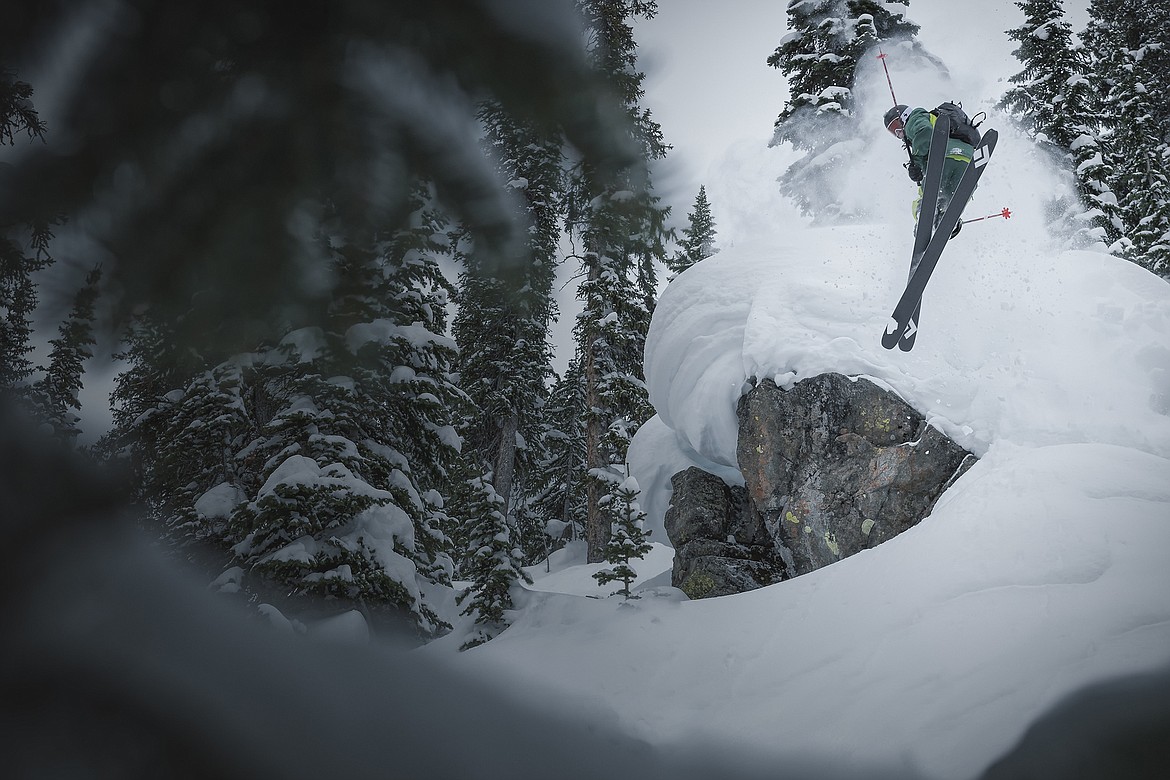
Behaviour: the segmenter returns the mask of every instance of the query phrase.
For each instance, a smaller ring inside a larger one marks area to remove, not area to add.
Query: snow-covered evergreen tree
[[[1095,243],[1113,244],[1120,236],[1120,222],[1116,212],[1116,198],[1110,190],[1108,180],[1111,170],[1102,157],[1096,97],[1087,76],[1089,65],[1084,48],[1074,39],[1070,24],[1065,20],[1062,0],[1021,0],[1015,4],[1024,12],[1024,23],[1006,33],[1020,45],[1013,53],[1025,68],[1010,79],[1015,86],[1008,90],[999,103],[1035,140],[1043,152],[1051,155],[1067,168],[1075,183],[1079,203],[1062,198],[1049,205],[1056,231],[1066,233],[1073,246],[1084,246]]]
[[[552,545],[584,537],[587,514],[585,483],[587,476],[585,461],[585,384],[582,376],[580,359],[574,357],[563,376],[553,387],[545,409],[544,458],[538,466],[539,483],[533,504],[546,538]]]
[[[1069,117],[1070,142],[1069,149],[1080,203],[1068,209],[1072,246],[1078,246],[1101,243],[1108,247],[1116,246],[1121,239],[1124,226],[1119,211],[1118,198],[1112,190],[1113,169],[1106,151],[1108,140],[1102,137],[1102,127],[1097,109],[1096,90],[1092,83],[1087,53],[1082,48],[1074,51],[1083,70],[1070,76],[1066,93],[1065,110]]]
[[[908,42],[898,47],[898,57],[946,72],[939,61],[927,55],[914,40],[919,28],[898,11],[891,11],[889,5],[908,5],[908,0],[790,0],[788,7],[788,32],[766,62],[788,78],[790,97],[776,121],[772,145],[786,142],[808,153],[790,167],[781,180],[784,191],[795,199],[804,213],[827,221],[849,216],[841,214],[840,198],[831,175],[849,156],[859,153],[862,143],[853,92],[858,68],[864,57],[876,53],[879,43],[901,39]]]
[[[82,408],[79,399],[86,361],[93,357],[92,346],[96,343],[93,334],[96,301],[99,293],[98,285],[101,277],[100,268],[96,268],[87,275],[82,287],[75,295],[73,305],[66,319],[59,327],[58,336],[49,341],[51,348],[48,358],[48,365],[39,369],[44,372],[31,389],[30,394],[37,418],[51,427],[54,436],[60,441],[73,443],[80,432],[78,425],[80,419],[75,412]]]
[[[637,70],[636,46],[630,21],[634,16],[653,18],[657,4],[649,0],[578,0],[588,33],[588,49],[597,69],[610,85],[628,119],[637,153],[634,162],[615,174],[607,174],[585,165],[574,170],[569,215],[570,230],[579,242],[585,277],[577,293],[584,306],[574,330],[584,387],[585,418],[585,464],[589,474],[617,469],[624,461],[629,439],[652,413],[642,375],[642,352],[653,304],[654,263],[665,263],[666,219],[669,212],[651,188],[649,164],[667,153],[660,127],[640,105],[644,74]],[[610,529],[598,504],[605,490],[601,481],[586,480],[586,535],[590,561],[601,561]]]
[[[999,105],[1008,110],[1031,136],[1066,151],[1074,139],[1066,104],[1066,93],[1070,79],[1078,70],[1074,57],[1071,25],[1064,20],[1063,0],[1019,0],[1014,4],[1024,12],[1025,20],[1020,26],[1007,31],[1007,35],[1020,45],[1013,53],[1025,68],[1009,80],[1016,85],[1006,92]]]
[[[653,414],[641,372],[641,366],[648,315],[643,301],[619,259],[604,249],[586,259],[592,277],[582,283],[579,294],[585,305],[575,329],[576,340],[582,345],[582,371],[585,384],[585,463],[588,475],[594,478],[586,481],[586,534],[591,560],[600,560],[608,531],[598,502],[603,494],[600,473],[617,470],[624,462],[629,443],[638,427]]]
[[[1165,5],[1147,0],[1130,0],[1128,16],[1118,15],[1124,26],[1124,63],[1117,80],[1116,123],[1113,136],[1117,162],[1116,189],[1123,194],[1123,217],[1132,246],[1127,256],[1157,274],[1170,278],[1170,131],[1170,106],[1165,98],[1170,92],[1170,31],[1167,24],[1151,23],[1155,18],[1167,22]]]
[[[488,482],[479,477],[465,481],[459,505],[474,510],[468,526],[468,551],[462,572],[473,584],[458,597],[458,603],[467,602],[462,614],[474,617],[475,632],[459,649],[466,649],[485,643],[500,633],[507,625],[506,613],[514,608],[512,592],[518,581],[533,582],[521,566],[522,551],[515,545],[509,521],[505,514],[505,501]]]
[[[126,420],[145,400],[150,402],[144,412],[132,418],[128,427],[116,427],[108,441],[134,442],[123,450],[140,473],[137,488],[140,498],[163,533],[183,548],[187,542],[226,544],[229,511],[244,499],[248,486],[256,480],[238,454],[255,439],[257,402],[263,396],[259,389],[263,383],[251,372],[248,357],[203,370],[163,394],[134,398],[137,403],[115,408],[115,420]],[[162,373],[152,375],[144,352],[129,353],[137,372],[119,377],[119,396],[126,397],[130,392],[125,382],[132,377],[159,379]],[[209,493],[220,500],[217,509],[206,509]],[[139,334],[154,333],[153,329],[142,325]]]
[[[603,499],[603,507],[611,522],[611,532],[605,548],[605,561],[614,565],[596,572],[593,576],[601,585],[617,581],[622,583],[621,594],[627,599],[631,598],[630,586],[638,575],[631,561],[643,558],[653,547],[647,542],[650,532],[644,528],[645,512],[641,510],[638,500],[640,489],[636,479],[632,476],[620,481],[614,479],[611,483],[611,490]]]
[[[452,427],[451,408],[461,396],[453,381],[454,346],[444,335],[446,286],[433,256],[446,248],[434,242],[443,235],[442,223],[418,191],[415,230],[395,233],[371,248],[344,244],[334,248],[339,286],[322,327],[291,332],[282,345],[287,357],[276,385],[279,402],[248,456],[256,459],[266,484],[232,517],[232,540],[239,560],[298,590],[360,601],[368,609],[387,602],[413,611],[421,630],[432,633],[442,625],[419,591],[418,581],[448,582],[452,566],[433,501],[423,498],[443,484],[460,444]]]
[[[564,185],[562,137],[555,129],[540,128],[510,116],[496,103],[487,103],[479,113],[485,129],[485,146],[514,199],[517,220],[528,225],[526,242],[516,247],[517,255],[486,267],[473,247],[459,254],[465,268],[461,275],[460,306],[452,329],[460,350],[459,371],[462,387],[471,400],[468,417],[460,428],[466,443],[464,457],[478,460],[477,470],[491,475],[492,484],[504,501],[504,515],[512,523],[532,501],[534,465],[542,459],[542,414],[553,375],[548,330],[557,310],[551,293],[559,257]],[[543,539],[520,546],[543,548]]]
[[[851,135],[849,118],[852,114],[852,87],[857,61],[851,52],[856,46],[858,19],[849,19],[844,0],[790,0],[787,11],[789,32],[766,61],[770,66],[780,69],[789,82],[791,96],[776,121],[773,143],[790,142],[798,149],[812,150]]]
[[[1091,1],[1089,6],[1090,22],[1083,36],[1094,58],[1093,74],[1098,93],[1102,96],[1099,115],[1107,130],[1113,168],[1112,189],[1117,195],[1125,235],[1118,246],[1125,256],[1161,275],[1170,274],[1170,181],[1166,173],[1170,159],[1170,141],[1164,129],[1170,125],[1170,106],[1162,97],[1170,91],[1170,31],[1164,21],[1166,14],[1162,4],[1151,0],[1121,0],[1117,2]]]
[[[168,329],[143,318],[128,355],[132,369],[118,380],[116,429],[106,450],[126,449],[139,470],[141,500],[178,541],[205,541],[229,550],[248,575],[236,581],[253,599],[263,598],[274,583],[288,596],[314,595],[361,608],[368,616],[405,610],[425,634],[443,627],[422,593],[423,582],[447,583],[452,569],[447,539],[442,532],[442,487],[460,444],[452,425],[451,408],[463,398],[453,376],[454,344],[445,337],[447,287],[434,258],[445,250],[444,225],[421,187],[415,191],[415,228],[365,242],[348,242],[324,232],[321,239],[332,258],[334,289],[319,325],[290,328],[282,340],[207,367],[185,353],[178,364]]]
[[[674,274],[680,273],[696,263],[714,254],[716,230],[705,188],[701,185],[692,210],[688,215],[688,226],[682,229],[683,239],[680,243],[680,249],[668,261],[668,266]]]
[[[182,350],[173,337],[173,327],[146,310],[137,313],[123,334],[120,352],[114,355],[124,367],[115,378],[110,397],[112,427],[97,445],[98,453],[104,458],[124,460],[134,475],[133,485],[136,499],[154,504],[166,499],[167,490],[153,482],[156,474],[153,442],[166,442],[168,438],[155,425],[155,413],[174,401],[176,393],[206,367],[198,355]],[[153,514],[166,515],[165,510]]]

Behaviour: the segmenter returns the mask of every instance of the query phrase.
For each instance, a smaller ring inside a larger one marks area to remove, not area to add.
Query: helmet
[[[909,107],[901,103],[890,108],[884,115],[884,126],[888,129],[893,121],[900,118],[907,109]]]

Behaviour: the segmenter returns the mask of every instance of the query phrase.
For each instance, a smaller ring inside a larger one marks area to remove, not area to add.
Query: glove
[[[911,180],[918,184],[922,183],[924,176],[923,172],[919,165],[915,161],[910,161],[906,166],[908,175]]]

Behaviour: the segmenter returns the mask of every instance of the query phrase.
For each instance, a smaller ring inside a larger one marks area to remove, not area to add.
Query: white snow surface
[[[695,464],[737,483],[735,403],[753,380],[772,379],[784,387],[826,371],[867,378],[899,394],[981,459],[943,495],[929,518],[892,541],[799,578],[740,595],[691,602],[669,583],[669,559],[661,546],[639,570],[641,599],[599,598],[591,567],[563,553],[549,572],[534,566],[535,585],[520,597],[512,626],[488,644],[457,655],[463,627],[423,650],[527,692],[536,703],[554,699],[585,712],[609,713],[624,729],[653,744],[734,746],[746,756],[818,755],[843,769],[880,770],[932,778],[972,778],[1012,746],[1031,722],[1060,699],[1088,683],[1167,666],[1170,655],[1170,285],[1128,262],[1094,251],[1060,251],[1043,230],[1042,205],[1061,186],[1003,121],[992,119],[1002,132],[999,147],[967,216],[992,214],[1009,205],[1015,216],[970,224],[949,246],[925,293],[918,345],[910,353],[883,350],[879,337],[905,282],[912,237],[908,206],[913,191],[899,167],[899,149],[877,127],[869,148],[846,174],[873,197],[871,217],[858,225],[814,227],[777,193],[775,178],[794,157],[790,150],[741,143],[713,169],[708,191],[717,211],[720,253],[680,275],[661,295],[646,345],[646,377],[657,415],[639,431],[629,454],[654,542],[668,543],[662,525],[671,474]]]

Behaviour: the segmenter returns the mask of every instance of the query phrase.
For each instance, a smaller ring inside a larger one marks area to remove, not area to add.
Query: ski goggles
[[[900,140],[904,139],[904,125],[900,117],[895,117],[887,126],[887,130],[893,135]]]

